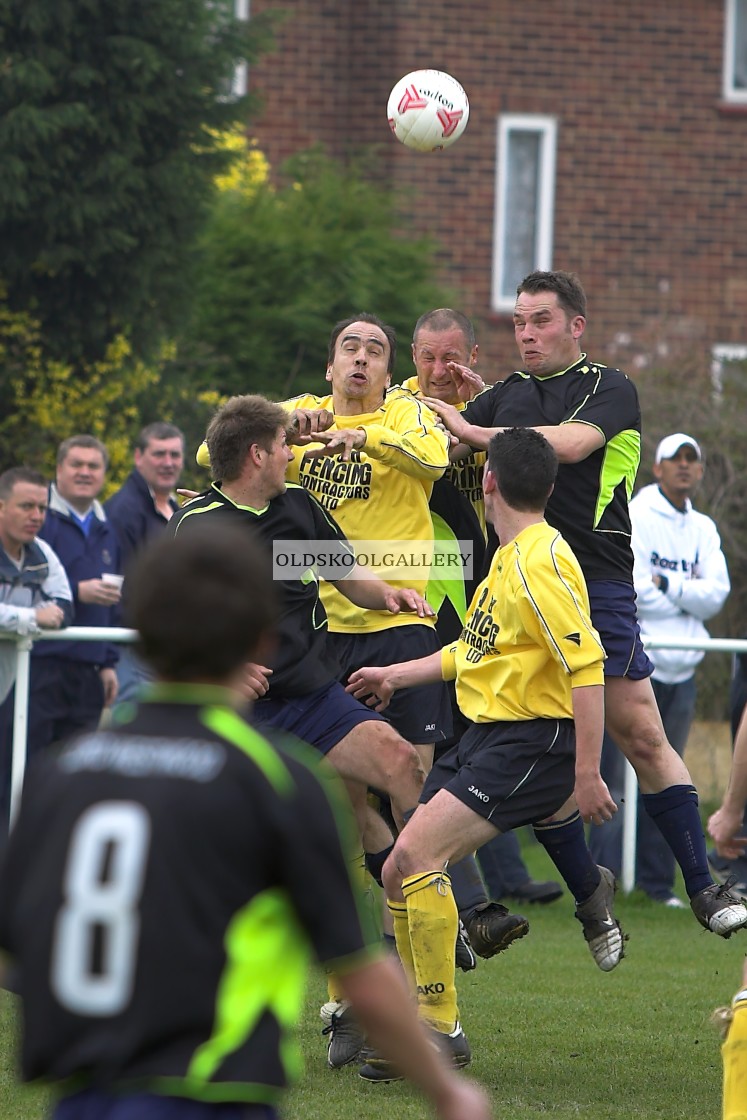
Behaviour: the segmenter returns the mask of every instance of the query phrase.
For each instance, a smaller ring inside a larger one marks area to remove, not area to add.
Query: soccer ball
[[[420,151],[434,151],[443,149],[454,143],[464,132],[469,116],[469,102],[463,87],[448,73],[431,69],[413,71],[400,79],[393,88],[388,99],[387,112],[390,127],[397,139],[407,146]]]

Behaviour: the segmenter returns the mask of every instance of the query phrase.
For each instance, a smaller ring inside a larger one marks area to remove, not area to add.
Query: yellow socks
[[[450,877],[441,869],[404,878],[402,885],[405,900],[411,957],[420,1015],[443,1034],[452,1032],[458,1019],[455,979],[455,945],[458,928],[458,912],[452,893]],[[401,938],[404,946],[404,933],[398,933],[398,917],[393,908],[399,905],[390,903],[390,908],[395,916],[395,935],[399,951]],[[403,964],[408,972],[408,966],[403,956]]]

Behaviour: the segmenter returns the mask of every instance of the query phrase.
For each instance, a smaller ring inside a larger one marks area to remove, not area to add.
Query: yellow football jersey
[[[747,1120],[747,992],[742,991],[732,1000],[733,1016],[727,1037],[722,1047],[723,1065],[723,1120]]]
[[[464,495],[474,508],[484,533],[486,533],[486,524],[483,489],[482,487],[484,468],[487,457],[487,451],[473,451],[471,455],[461,460],[450,463],[444,477],[449,481]],[[422,396],[416,375],[403,382],[400,388],[418,396]],[[463,403],[456,406],[460,412],[467,406]]]
[[[575,556],[558,532],[544,521],[528,527],[495,554],[487,577],[475,592],[460,639],[441,650],[443,679],[456,679],[456,694],[460,710],[474,723],[572,717],[572,687],[603,684],[604,649],[590,619],[587,588]]]
[[[389,393],[375,413],[338,417],[333,429],[363,428],[367,434],[365,447],[345,461],[339,456],[307,457],[305,448],[293,448],[296,457],[287,470],[289,481],[300,483],[331,514],[351,542],[413,542],[416,559],[408,572],[406,548],[400,547],[377,556],[374,548],[359,557],[395,587],[412,587],[425,595],[434,536],[428,502],[434,482],[440,478],[448,467],[448,445],[445,433],[437,426],[435,415],[408,392]],[[434,620],[420,620],[411,614],[396,615],[359,609],[327,583],[322,583],[321,592],[332,632],[371,632],[421,621],[432,625]],[[333,398],[304,395],[282,403],[285,408],[333,409]],[[394,551],[395,559],[405,563],[403,578],[393,576],[394,568],[378,566],[377,559],[390,565]],[[419,578],[413,578],[413,571],[419,571]]]

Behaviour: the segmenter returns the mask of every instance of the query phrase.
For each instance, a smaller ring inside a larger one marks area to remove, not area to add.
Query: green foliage
[[[0,471],[22,463],[33,466],[53,478],[57,447],[60,441],[74,434],[89,433],[103,440],[111,457],[106,494],[117,488],[132,468],[132,448],[136,434],[144,424],[157,419],[169,420],[180,426],[187,437],[188,467],[183,484],[204,483],[204,472],[191,471],[189,450],[200,445],[209,417],[220,402],[217,395],[209,392],[193,394],[187,385],[164,383],[163,373],[173,356],[173,347],[164,346],[149,364],[134,357],[130,344],[122,335],[112,340],[101,360],[75,365],[46,357],[40,342],[39,325],[25,313],[13,313],[0,302],[0,370],[3,386],[3,410],[0,416]]]
[[[222,191],[200,243],[200,258],[192,324],[177,363],[199,387],[217,387],[222,393],[263,392],[280,398],[302,391],[319,391],[323,386],[329,330],[337,320],[363,310],[374,312],[395,326],[404,349],[417,317],[428,307],[443,305],[450,297],[432,280],[435,268],[433,245],[423,239],[412,239],[392,233],[398,223],[395,198],[314,150],[297,156],[283,168],[285,185],[276,191],[268,181],[260,182],[255,191]]]
[[[232,0],[61,0],[0,0],[0,42],[3,58],[3,80],[0,84],[0,238],[3,248],[1,270],[12,309],[30,312],[41,324],[44,351],[64,361],[99,360],[118,333],[127,332],[136,353],[182,319],[186,312],[192,247],[214,188],[214,175],[229,163],[233,154],[218,142],[218,131],[246,118],[254,103],[222,96],[238,59],[253,59],[268,43],[269,16],[246,23],[234,20]]]

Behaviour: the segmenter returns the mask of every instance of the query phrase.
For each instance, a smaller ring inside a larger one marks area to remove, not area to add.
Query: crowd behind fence
[[[0,634],[0,639],[16,641],[16,676],[11,768],[10,821],[14,821],[25,773],[30,660],[31,650],[35,641],[99,641],[103,640],[120,643],[134,643],[138,637],[136,630],[121,628],[73,627],[58,631],[49,631],[35,636],[19,636],[11,634]],[[637,823],[637,778],[633,768],[626,760],[623,817],[623,843],[621,884],[624,892],[628,893],[634,888]],[[710,638],[706,640],[665,639],[647,640],[646,645],[647,650],[666,649],[701,650],[705,652],[747,653],[747,639]]]

